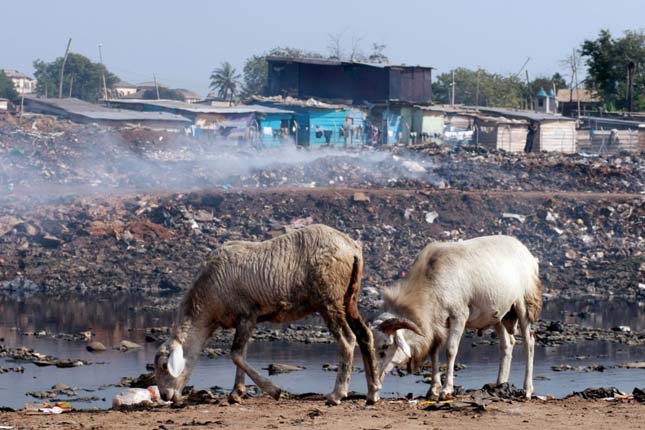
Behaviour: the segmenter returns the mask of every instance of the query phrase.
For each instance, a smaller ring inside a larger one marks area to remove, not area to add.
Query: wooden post
[[[452,71],[451,91],[451,105],[454,105],[455,103],[455,77],[454,68]]]
[[[62,98],[63,85],[64,71],[65,65],[68,55],[72,39],[73,38],[69,38],[65,53],[63,59],[61,66],[59,78],[59,87],[58,98]]]
[[[477,72],[477,77],[476,96],[475,105],[478,106],[479,106],[480,94],[480,78],[481,70],[479,66]]]
[[[532,110],[532,104],[533,97],[532,90],[530,84],[529,72],[527,68],[525,71],[526,75],[527,88],[528,96],[527,102],[528,106],[527,105],[527,110]]]
[[[157,99],[158,101],[160,98],[159,88],[158,86],[156,78],[156,76],[153,72],[153,78],[155,86]]]
[[[68,97],[71,98],[72,96],[72,92],[74,76],[72,75],[71,74],[70,80],[69,93]]]
[[[633,112],[633,87],[636,64],[631,60],[628,65],[627,88],[627,108],[629,113]]]

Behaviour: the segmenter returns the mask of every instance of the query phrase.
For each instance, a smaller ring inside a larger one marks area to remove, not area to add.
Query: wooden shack
[[[527,121],[529,125],[536,127],[535,139],[533,146],[533,152],[543,151],[552,152],[573,153],[577,152],[577,147],[576,120],[559,115],[544,113],[538,113],[530,111],[493,108],[480,108],[481,112],[490,115]]]
[[[528,129],[528,121],[516,119],[510,119],[502,117],[496,117],[480,115],[475,118],[475,130],[474,143],[491,149],[504,150],[510,152],[523,152],[526,144]]]

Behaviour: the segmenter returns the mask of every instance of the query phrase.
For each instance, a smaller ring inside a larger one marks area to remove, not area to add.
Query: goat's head
[[[155,377],[162,399],[167,401],[180,402],[182,395],[182,391],[188,379],[190,373],[186,367],[186,361],[184,357],[183,347],[179,341],[171,338],[161,346],[156,355],[154,363],[155,371]]]
[[[422,330],[413,322],[405,318],[393,316],[387,313],[381,315],[375,322],[376,327],[373,331],[374,341],[374,345],[380,373],[380,380],[382,381],[386,374],[395,367],[407,364],[412,357],[412,351],[410,346],[404,335],[404,330],[410,330],[420,336],[423,336]]]

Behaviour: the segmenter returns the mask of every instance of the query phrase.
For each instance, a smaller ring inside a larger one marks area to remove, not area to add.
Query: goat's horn
[[[392,334],[400,329],[406,329],[410,330],[414,332],[420,336],[423,336],[423,332],[415,323],[408,319],[402,318],[391,318],[384,321],[378,325],[378,329],[387,334]]]

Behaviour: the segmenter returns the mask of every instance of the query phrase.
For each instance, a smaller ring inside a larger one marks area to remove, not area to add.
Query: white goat
[[[542,305],[542,293],[537,261],[525,246],[515,238],[502,235],[482,237],[456,243],[438,242],[429,244],[417,257],[406,279],[384,292],[384,312],[376,319],[377,329],[374,333],[376,351],[382,378],[395,366],[408,364],[408,369],[415,369],[431,356],[433,380],[427,397],[447,398],[453,395],[454,364],[461,337],[465,328],[484,329],[493,326],[499,339],[501,356],[497,384],[506,383],[509,377],[516,324],[519,320],[525,347],[526,368],[524,386],[528,399],[533,393],[532,376],[534,349],[534,338],[530,325],[539,318]],[[440,392],[439,350],[446,343],[448,365],[445,385]]]
[[[357,338],[362,353],[368,386],[367,401],[371,403],[378,401],[380,385],[374,352],[372,334],[358,312],[358,298],[363,267],[361,246],[344,234],[325,225],[313,225],[264,242],[228,242],[221,246],[209,260],[182,301],[171,337],[160,349],[155,358],[155,377],[163,399],[177,401],[181,400],[181,392],[207,339],[219,327],[236,329],[230,357],[237,367],[234,388],[229,398],[230,402],[240,402],[246,392],[245,373],[262,389],[277,400],[280,396],[281,390],[251,367],[246,360],[247,344],[253,333],[257,322],[291,322],[318,311],[339,343],[340,361],[334,390],[328,397],[328,403],[337,404],[347,395],[355,345]]]

